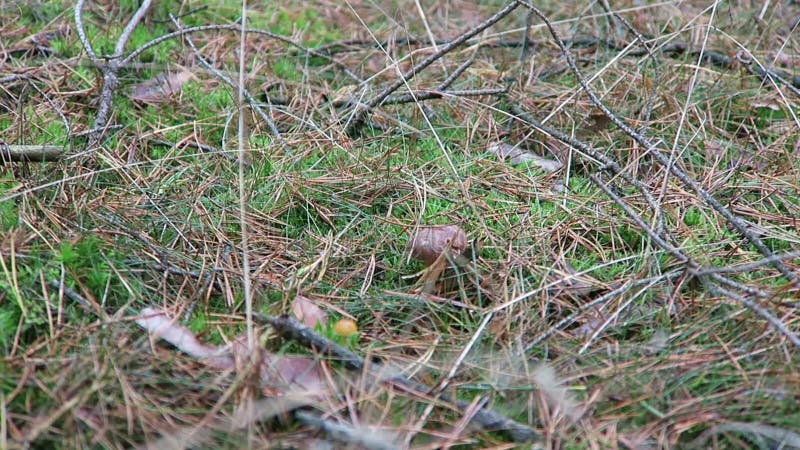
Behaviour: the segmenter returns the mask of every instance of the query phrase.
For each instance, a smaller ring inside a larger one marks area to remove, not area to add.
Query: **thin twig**
[[[579,308],[569,316],[562,319],[525,346],[524,351],[527,352],[533,349],[560,330],[576,321],[585,312],[594,307],[602,304],[624,293],[628,290],[640,284],[645,284],[653,279],[649,278],[648,279],[640,280],[630,283],[625,284],[587,303],[581,304]]]
[[[417,91],[413,93],[405,94],[386,98],[381,106],[396,104],[414,103],[418,101],[423,101],[451,97],[491,96],[504,94],[508,93],[508,88],[493,88],[489,89],[469,90],[457,90],[443,91],[437,90],[427,90]]]
[[[658,280],[656,279],[640,288],[640,289],[629,298],[604,320],[599,324],[586,341],[577,352],[577,355],[583,355],[586,351],[606,328],[619,317],[620,314],[638,297],[647,291],[651,287],[656,284]]]
[[[218,154],[224,158],[232,162],[237,160],[237,158],[213,146],[201,143],[194,140],[187,140],[176,143],[164,140],[153,138],[148,138],[147,141],[153,144],[172,148],[173,147],[179,148],[186,147],[192,147],[204,152]]]
[[[737,273],[750,272],[764,266],[773,264],[774,260],[786,260],[800,258],[800,250],[791,252],[776,254],[768,258],[764,258],[758,261],[737,266],[716,268],[706,268],[697,272],[697,275],[705,275],[729,273]]]
[[[478,49],[476,48],[473,52],[469,59],[463,63],[455,70],[443,81],[434,89],[437,91],[444,91],[448,89],[458,77],[471,66],[474,62]]]
[[[85,0],[78,0],[75,7],[74,12],[74,19],[76,24],[76,28],[79,40],[87,54],[91,59],[97,59],[97,56],[94,50],[85,33],[82,18],[82,12]]]
[[[103,74],[103,83],[100,96],[100,100],[93,127],[98,133],[92,134],[89,141],[89,148],[95,147],[100,141],[101,131],[105,131],[109,121],[114,94],[119,84],[118,73],[124,62],[122,55],[127,44],[132,34],[151,6],[152,0],[144,0],[124,28],[115,45],[115,53],[108,57],[98,58],[85,33],[82,20],[82,11],[85,0],[79,0],[75,7],[74,17],[80,42],[91,59],[93,64]]]
[[[10,82],[22,80],[26,80],[31,78],[31,76],[26,74],[12,74],[14,75],[9,75],[4,77],[0,77],[0,84],[10,83]]]
[[[101,318],[105,317],[105,311],[96,303],[90,301],[62,282],[57,280],[50,280],[49,285],[53,288],[59,290],[59,292],[63,292],[63,295],[75,302],[85,310],[96,315]]]
[[[646,185],[623,170],[621,166],[613,159],[590,146],[590,145],[546,125],[541,122],[515,104],[510,104],[510,110],[513,114],[515,119],[527,124],[543,133],[548,135],[571,147],[589,158],[601,163],[601,169],[609,172],[619,177],[636,188],[641,193],[651,210],[656,211],[660,208],[657,201]]]
[[[246,36],[247,0],[241,0],[241,25],[240,37],[237,105],[238,109],[238,159],[239,219],[241,243],[242,271],[242,277],[245,312],[247,341],[248,351],[255,354],[256,338],[252,315],[252,292],[250,274],[249,249],[249,233],[247,219],[248,192],[245,187],[245,173],[247,157],[247,151],[245,147],[246,134],[245,113],[245,97],[253,98],[245,91],[246,53]],[[280,140],[280,135],[271,119],[268,123],[273,130],[276,139]],[[180,28],[179,22],[175,18],[175,25]],[[196,49],[193,45],[193,49],[197,53]]]
[[[121,58],[123,54],[125,46],[134,30],[138,24],[144,17],[151,5],[152,0],[144,0],[138,9],[134,14],[123,30],[115,46],[115,52],[113,56],[114,59]]]
[[[744,305],[749,309],[767,321],[771,325],[790,340],[794,346],[800,348],[800,337],[795,333],[788,329],[784,323],[765,308],[754,302],[736,293],[717,286],[712,286],[711,289],[712,293],[716,292],[718,294],[732,299]]]
[[[695,271],[700,265],[683,252],[667,242],[659,235],[624,201],[607,185],[594,174],[592,174],[588,177],[625,212],[648,236],[656,245],[677,259],[681,263],[685,264]]]
[[[673,246],[662,239],[637,215],[635,211],[595,175],[590,175],[590,179],[625,211],[650,238],[658,246],[686,264],[695,275],[703,270],[702,266],[679,249]],[[796,345],[800,342],[796,335],[790,331],[784,324],[765,309],[748,299],[721,287],[712,285],[710,288],[712,292],[717,292],[727,296],[743,305],[765,319],[779,331],[785,335]],[[708,279],[727,286],[742,287],[744,291],[750,294],[755,294],[759,291],[730,280],[718,273],[712,273]],[[580,351],[585,351],[586,345]]]

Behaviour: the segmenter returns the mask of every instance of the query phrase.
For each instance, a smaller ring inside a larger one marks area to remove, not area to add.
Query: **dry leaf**
[[[308,298],[301,295],[297,295],[292,303],[292,310],[295,316],[306,326],[313,329],[318,322],[322,327],[326,324],[328,316],[327,313],[320,308]]]
[[[518,147],[499,142],[488,143],[486,151],[495,155],[501,160],[508,160],[510,164],[514,165],[524,163],[531,163],[545,172],[553,172],[562,168],[563,164],[559,161],[541,157]]]
[[[269,360],[265,361],[266,365],[262,366],[262,383],[271,383],[276,375],[294,390],[307,393],[323,393],[328,390],[328,386],[325,381],[325,377],[319,362],[312,358],[302,356],[290,355],[283,355],[279,356],[271,356]]]
[[[611,122],[611,120],[606,114],[602,113],[594,113],[589,116],[588,121],[586,127],[587,130],[593,132],[598,132],[603,130],[607,128]]]
[[[189,329],[175,323],[164,312],[149,308],[144,308],[140,317],[136,320],[137,324],[151,333],[154,337],[164,339],[182,352],[214,368],[226,370],[237,368],[236,361],[248,361],[250,355],[247,344],[247,335],[242,335],[233,340],[229,346],[214,346],[201,343]],[[323,370],[317,361],[308,357],[292,355],[275,355],[261,348],[257,348],[262,389],[272,393],[277,391],[282,394],[294,391],[299,391],[323,394],[328,390]]]
[[[456,255],[460,255],[467,247],[467,240],[465,232],[459,226],[449,225],[421,227],[408,243],[407,248],[413,258],[423,262],[427,265],[433,264],[439,257],[444,252],[449,249]]]
[[[164,313],[151,308],[144,308],[141,312],[141,317],[136,320],[137,324],[148,331],[153,337],[162,339],[168,342],[184,353],[200,360],[204,363],[216,368],[225,369],[233,368],[235,363],[233,358],[228,349],[209,345],[199,342],[194,334],[187,328],[177,324]]]
[[[169,72],[160,74],[153,78],[133,86],[129,97],[134,101],[146,104],[156,104],[168,101],[170,97],[180,92],[183,85],[188,81],[193,78],[193,74],[185,69],[178,72]]]

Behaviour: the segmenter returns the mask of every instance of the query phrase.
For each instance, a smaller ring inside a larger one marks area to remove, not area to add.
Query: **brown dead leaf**
[[[599,132],[609,127],[611,120],[606,114],[600,113],[594,113],[589,116],[587,124],[586,129],[591,132]]]
[[[459,226],[452,225],[421,227],[411,239],[407,246],[407,250],[413,258],[423,262],[427,265],[431,265],[446,251],[450,251],[455,255],[460,255],[468,246],[466,234]]]
[[[184,353],[214,368],[225,369],[233,368],[235,364],[233,357],[227,349],[201,343],[190,329],[177,324],[163,312],[150,308],[144,308],[141,312],[141,317],[135,320],[137,324],[148,331],[155,338],[163,339]]]
[[[320,308],[308,298],[298,294],[292,302],[292,310],[295,316],[306,326],[313,329],[318,322],[323,327],[327,321],[328,314]]]
[[[242,335],[233,340],[230,345],[214,346],[201,343],[189,329],[177,324],[162,311],[151,308],[144,308],[136,323],[149,332],[153,337],[164,339],[182,352],[197,359],[211,367],[224,370],[237,369],[237,361],[250,361],[246,335]],[[261,385],[264,392],[284,394],[296,391],[323,395],[328,391],[324,372],[318,361],[308,357],[293,355],[279,355],[273,354],[257,347]]]
[[[160,74],[153,78],[145,81],[136,85],[131,89],[130,98],[135,102],[146,104],[157,104],[167,102],[173,95],[178,94],[184,84],[194,77],[192,73],[186,70],[182,70],[177,72],[168,72]]]
[[[487,143],[487,152],[494,154],[502,161],[508,160],[509,163],[513,165],[524,163],[530,163],[547,173],[554,172],[562,168],[563,164],[559,161],[542,157],[518,147],[500,142]]]
[[[322,393],[326,391],[328,387],[325,381],[325,377],[322,369],[318,361],[312,358],[308,357],[292,355],[282,355],[280,356],[272,355],[268,361],[265,361],[266,365],[262,369],[262,382],[270,383],[274,376],[280,377],[284,383],[301,392],[312,393]]]

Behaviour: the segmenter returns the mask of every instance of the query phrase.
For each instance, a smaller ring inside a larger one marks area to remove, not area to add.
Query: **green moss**
[[[302,72],[297,67],[296,59],[291,57],[276,57],[272,63],[272,69],[276,77],[282,80],[293,82],[298,82],[302,80]]]

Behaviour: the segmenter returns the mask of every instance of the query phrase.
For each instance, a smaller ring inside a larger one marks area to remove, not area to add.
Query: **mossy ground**
[[[536,428],[551,448],[683,447],[718,423],[747,422],[797,430],[797,349],[755,314],[690,277],[589,180],[599,165],[511,118],[508,105],[519,105],[552,126],[602,150],[655,192],[671,242],[708,267],[726,267],[760,260],[758,252],[697,196],[672,177],[626,135],[603,122],[576,82],[543,27],[533,28],[531,56],[520,64],[518,47],[489,44],[518,41],[526,14],[520,10],[480,39],[484,46],[455,51],[408,83],[414,89],[433,88],[470,56],[476,60],[452,89],[512,87],[505,96],[454,97],[377,108],[360,136],[345,135],[346,113],[327,102],[353,84],[335,65],[265,36],[248,37],[247,89],[260,101],[289,100],[271,114],[283,134],[279,142],[259,116],[248,112],[248,166],[244,177],[255,310],[273,314],[288,312],[292,296],[301,291],[331,312],[332,320],[318,331],[335,339],[331,323],[344,316],[357,321],[359,337],[340,341],[359,353],[378,356],[430,386],[438,385],[466,345],[473,345],[448,389],[466,401],[484,395],[492,407]],[[84,54],[74,28],[72,3],[42,2],[1,7],[5,50],[24,47],[32,35],[52,32],[45,52],[14,53],[3,61],[9,73],[34,73],[30,79],[1,85],[0,125],[5,143],[65,145],[71,156],[59,163],[5,164],[0,179],[1,272],[0,277],[0,343],[5,355],[0,366],[0,446],[126,447],[144,444],[203,422],[228,417],[245,394],[228,392],[234,375],[221,375],[164,345],[153,346],[132,321],[137,310],[151,305],[177,314],[205,343],[224,344],[244,330],[235,91],[201,68],[189,47],[178,38],[154,47],[121,71],[110,130],[97,149],[80,133],[93,127],[102,77]],[[573,47],[584,73],[597,75],[591,84],[616,113],[665,145],[677,165],[755,229],[774,253],[798,249],[797,97],[764,83],[741,67],[697,66],[697,55],[657,55],[654,60],[621,56],[615,49]],[[395,68],[377,74],[395,60],[402,69],[432,53],[430,45],[405,46],[391,40],[400,35],[451,37],[487,18],[500,6],[457,1],[425,6],[427,27],[409,1],[358,5],[318,2],[311,5],[249,4],[248,26],[276,33],[314,49],[352,38],[390,40],[385,46],[345,43],[333,56],[367,80],[367,98],[398,76]],[[720,4],[713,16],[703,3],[685,2],[679,12],[672,5],[616,6],[656,46],[678,40],[698,48],[713,19],[707,49],[734,54],[744,42],[754,56],[796,71],[781,38],[793,42],[783,5],[773,5],[756,27],[751,9]],[[418,296],[420,263],[408,260],[405,246],[418,225],[458,224],[480,248],[468,270],[448,273],[431,297]],[[353,382],[345,403],[321,409],[402,434],[413,428],[430,403]],[[184,26],[235,23],[242,5],[226,1],[215,4],[158,2],[129,40],[128,51],[173,30],[168,13],[180,14]],[[303,447],[314,433],[278,419],[258,426],[253,434],[212,427],[202,445],[219,448],[281,444]],[[631,41],[621,24],[588,2],[585,10],[564,5],[543,5],[564,38],[611,36]],[[99,55],[109,54],[137,2],[89,3],[84,8],[85,33]],[[798,328],[792,289],[769,265],[733,275],[737,281],[774,294],[761,302],[793,330]],[[207,59],[235,80],[239,41],[235,32],[209,31],[191,36]],[[183,68],[194,74],[178,93],[157,104],[143,105],[131,100],[131,87],[161,73]],[[551,174],[530,163],[511,165],[486,152],[486,144],[500,140],[561,161],[566,167]],[[655,280],[615,296],[531,350],[525,345],[596,297],[648,276]],[[437,407],[411,445],[421,448],[450,433],[462,417]],[[543,362],[552,367],[580,413],[571,418],[533,374]],[[547,285],[565,274],[553,261],[566,263],[598,289],[589,295],[559,295]],[[649,223],[654,217],[639,192],[620,183],[616,191]],[[754,442],[748,433],[725,432],[706,445],[743,449]],[[452,441],[473,447],[500,445],[501,435],[477,432]],[[274,351],[303,352],[296,344],[267,342]],[[70,298],[59,283],[88,300],[88,310]],[[490,311],[494,320],[480,329]]]

